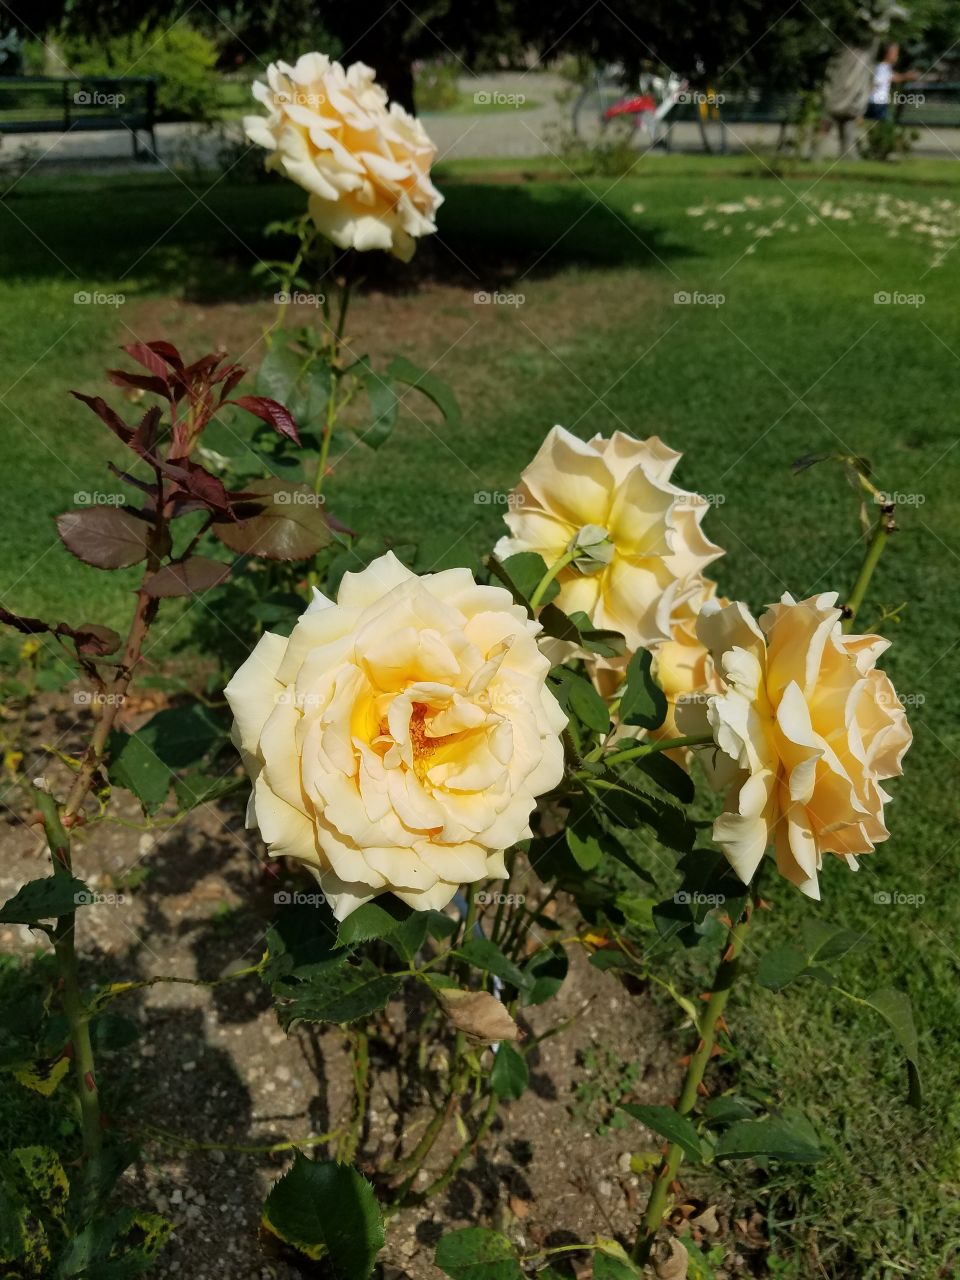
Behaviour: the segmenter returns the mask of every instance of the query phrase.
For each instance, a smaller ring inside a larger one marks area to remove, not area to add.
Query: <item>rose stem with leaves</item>
[[[680,1116],[687,1116],[695,1108],[706,1067],[713,1052],[718,1024],[723,1015],[739,970],[740,956],[757,898],[754,889],[754,898],[746,902],[738,919],[730,925],[724,952],[718,967],[709,1000],[699,1024],[700,1040],[689,1062],[675,1110]],[[652,1191],[645,1211],[642,1228],[632,1252],[633,1260],[641,1264],[647,1261],[666,1209],[670,1185],[675,1177],[683,1158],[682,1146],[674,1142],[669,1144],[656,1173]]]
[[[884,504],[879,514],[858,576],[846,604],[842,626],[843,632],[850,632],[865,598],[873,574],[881,557],[891,533],[895,532],[897,527],[894,517],[894,508],[892,504]]]
[[[350,259],[348,256],[344,276],[340,289],[340,295],[336,325],[332,332],[329,355],[330,365],[330,386],[317,469],[314,479],[314,492],[319,496],[322,492],[326,473],[334,426],[339,407],[337,403],[337,394],[342,373],[339,366],[340,351],[343,339],[352,286],[352,280],[349,270]]]

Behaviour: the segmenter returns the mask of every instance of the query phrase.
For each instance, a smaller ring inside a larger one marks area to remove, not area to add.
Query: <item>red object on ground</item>
[[[604,111],[604,119],[608,120],[620,115],[631,114],[637,114],[656,111],[656,101],[651,95],[646,94],[619,101]]]

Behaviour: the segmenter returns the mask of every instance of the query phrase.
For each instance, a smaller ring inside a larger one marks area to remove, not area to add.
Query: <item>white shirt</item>
[[[871,103],[877,105],[886,105],[890,103],[893,69],[890,63],[881,62],[876,65],[874,73],[873,88],[870,99]]]

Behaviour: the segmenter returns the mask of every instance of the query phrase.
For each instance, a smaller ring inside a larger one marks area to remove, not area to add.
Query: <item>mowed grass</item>
[[[795,476],[790,464],[801,455],[838,452],[869,456],[881,488],[901,494],[898,532],[877,571],[863,620],[908,601],[885,662],[907,703],[916,738],[889,814],[893,837],[853,875],[839,861],[824,868],[822,905],[812,904],[769,878],[770,911],[759,918],[747,964],[772,945],[794,940],[807,915],[863,931],[864,946],[843,963],[844,985],[859,995],[888,984],[910,992],[920,1028],[928,1100],[920,1113],[906,1108],[903,1063],[881,1020],[813,983],[775,995],[748,986],[731,1011],[740,1083],[807,1112],[820,1131],[829,1156],[813,1170],[793,1168],[739,1184],[743,1204],[762,1197],[772,1230],[771,1275],[859,1280],[952,1276],[960,1265],[958,906],[958,608],[960,503],[958,429],[960,248],[930,271],[931,247],[907,232],[895,240],[863,218],[820,223],[753,242],[740,214],[730,235],[707,232],[690,207],[780,195],[786,205],[751,218],[768,224],[805,190],[833,200],[881,190],[929,203],[960,194],[957,168],[948,162],[810,170],[782,179],[755,161],[650,157],[625,178],[581,181],[554,165],[526,162],[532,181],[498,163],[454,166],[445,173],[439,243],[423,251],[407,292],[402,272],[367,286],[351,316],[350,339],[376,357],[403,350],[456,387],[464,407],[464,426],[454,437],[411,398],[395,436],[380,453],[351,449],[330,484],[331,504],[350,526],[397,543],[419,542],[421,564],[477,563],[501,529],[502,499],[552,423],[562,422],[584,436],[618,430],[659,435],[684,454],[678,480],[715,499],[706,527],[728,553],[714,568],[722,590],[758,608],[782,595],[849,590],[861,556],[854,495],[837,467],[825,463]],[[300,207],[299,193],[281,185],[188,187],[174,177],[26,179],[0,208],[3,505],[0,509],[0,595],[7,607],[68,618],[122,620],[132,581],[86,570],[57,547],[51,519],[79,491],[104,489],[104,459],[115,454],[106,432],[66,391],[95,391],[100,369],[117,361],[115,345],[135,337],[230,341],[232,352],[255,365],[272,310],[248,276],[255,257],[271,254],[261,226]],[[80,291],[126,294],[123,306],[73,304]],[[875,305],[878,291],[924,294],[923,305]],[[718,305],[675,303],[677,292],[724,295]],[[477,290],[515,296],[512,303],[476,303]],[[912,899],[899,905],[877,903],[883,892]],[[189,642],[190,617],[176,628]]]

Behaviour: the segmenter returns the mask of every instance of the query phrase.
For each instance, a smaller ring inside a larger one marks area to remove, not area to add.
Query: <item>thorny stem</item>
[[[705,1070],[713,1051],[718,1023],[723,1015],[739,970],[740,955],[756,901],[755,896],[753,901],[747,901],[739,918],[730,928],[725,949],[717,970],[708,1004],[699,1024],[700,1040],[688,1064],[676,1110],[680,1116],[687,1116],[696,1105]],[[683,1151],[678,1143],[670,1143],[657,1171],[640,1232],[632,1252],[633,1261],[641,1265],[647,1262],[665,1212],[669,1191],[683,1158]]]
[[[714,739],[712,734],[700,734],[660,740],[645,742],[635,746],[623,749],[601,757],[604,765],[614,764],[639,758],[659,752],[691,746],[698,746],[713,743]]]
[[[362,1133],[367,1110],[369,1079],[369,1039],[365,1030],[357,1029],[353,1034],[352,1054],[353,1058],[354,1110],[350,1125],[338,1144],[337,1153],[338,1163],[350,1164],[354,1161]]]
[[[499,1099],[495,1093],[490,1093],[486,1109],[473,1137],[461,1146],[445,1170],[416,1198],[420,1201],[424,1201],[443,1191],[453,1179],[472,1151],[476,1148],[486,1135],[495,1117]]]

